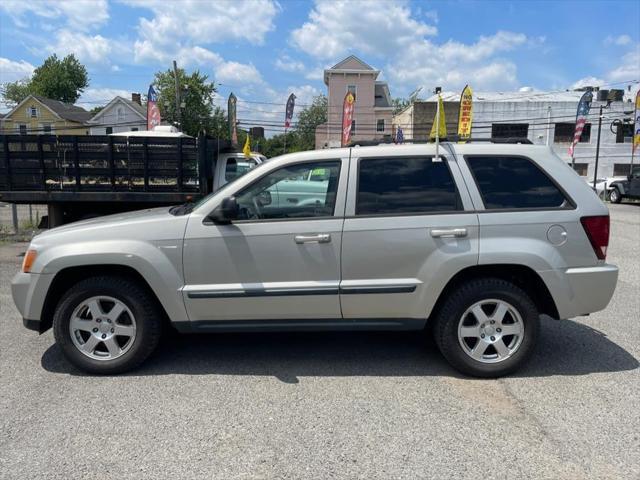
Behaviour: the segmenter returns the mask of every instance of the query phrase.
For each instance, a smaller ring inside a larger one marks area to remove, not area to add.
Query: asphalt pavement
[[[615,296],[606,311],[562,322],[544,320],[539,346],[530,363],[514,376],[497,380],[465,379],[450,368],[431,341],[416,333],[235,334],[169,337],[141,369],[118,377],[89,377],[69,366],[54,343],[51,331],[41,335],[24,329],[10,296],[10,279],[19,267],[26,244],[0,244],[0,478],[5,479],[130,479],[153,478],[191,479],[354,478],[379,479],[404,478],[546,478],[561,479],[640,478],[640,205],[611,205],[612,230],[608,261],[622,267]]]

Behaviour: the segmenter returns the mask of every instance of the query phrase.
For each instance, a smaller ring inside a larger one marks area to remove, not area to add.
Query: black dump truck
[[[0,135],[0,202],[23,204],[47,204],[49,213],[41,221],[40,228],[49,228],[82,219],[113,213],[194,201],[216,190],[224,184],[266,160],[264,156],[253,152],[250,159],[227,142],[201,135],[197,138],[188,137],[130,136]]]

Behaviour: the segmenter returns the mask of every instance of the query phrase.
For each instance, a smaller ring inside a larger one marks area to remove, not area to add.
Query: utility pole
[[[181,112],[180,90],[178,76],[178,70],[176,60],[173,60],[174,79],[175,85],[175,94],[176,110],[177,120],[180,131],[182,131]]]
[[[546,145],[548,146],[550,145],[551,125],[551,107],[550,105],[546,108],[548,108],[547,124],[546,141]],[[573,165],[573,155],[572,157],[572,167]]]

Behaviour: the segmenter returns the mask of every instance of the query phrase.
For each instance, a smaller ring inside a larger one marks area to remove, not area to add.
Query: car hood
[[[33,240],[32,244],[38,244],[62,241],[67,242],[74,242],[94,239],[98,240],[123,239],[136,239],[149,241],[182,238],[188,215],[177,217],[170,214],[168,206],[157,208],[121,213],[84,220],[57,227],[37,235]]]

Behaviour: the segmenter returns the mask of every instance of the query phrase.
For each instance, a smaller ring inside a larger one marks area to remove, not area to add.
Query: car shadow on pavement
[[[313,332],[309,333],[231,333],[204,335],[167,335],[155,353],[141,367],[125,375],[140,376],[173,374],[196,375],[264,375],[273,376],[287,383],[298,383],[298,377],[329,376],[462,376],[450,367],[438,351],[433,341],[422,332]],[[574,321],[557,321],[543,318],[538,347],[532,358],[515,376],[520,377],[534,377],[560,375],[581,375],[593,373],[635,370],[640,364],[631,354],[609,339],[604,333]],[[67,363],[57,345],[52,345],[43,355],[41,361],[43,367],[50,372],[77,375],[85,375]]]

